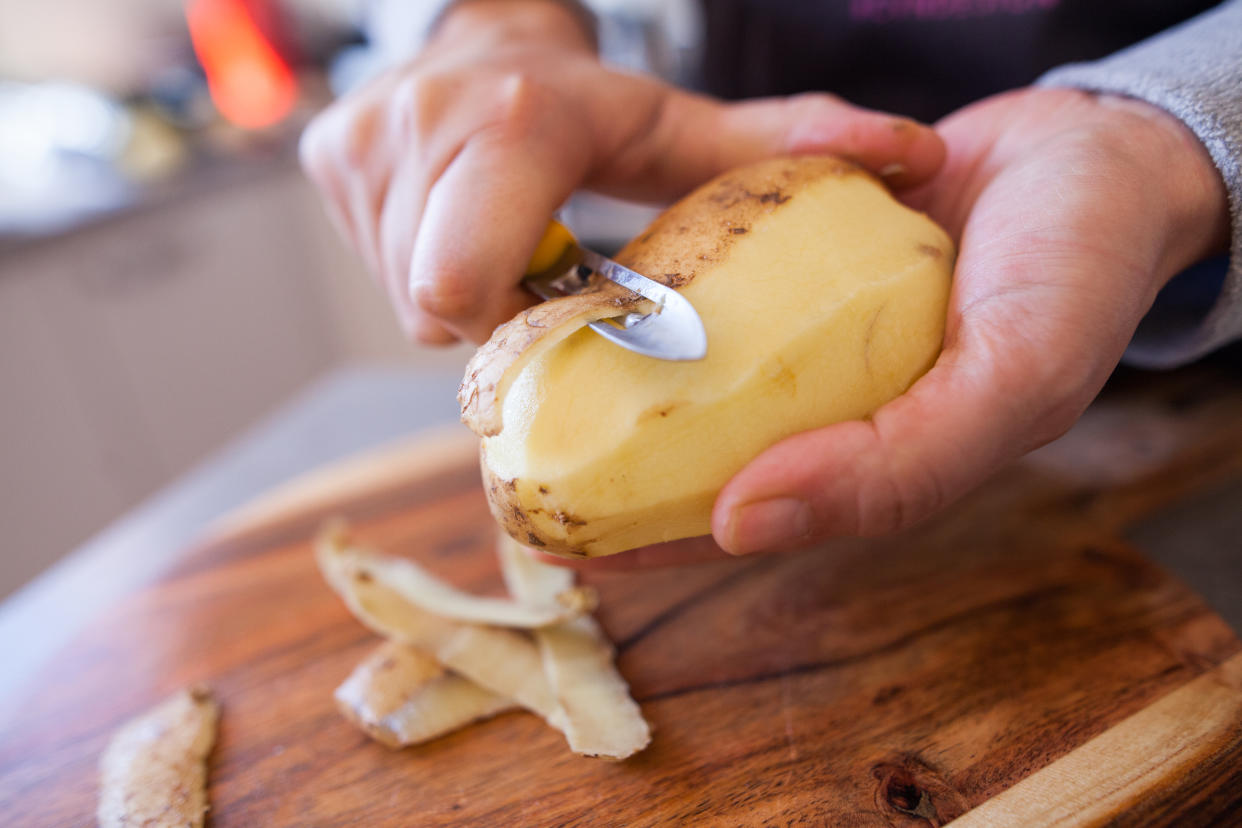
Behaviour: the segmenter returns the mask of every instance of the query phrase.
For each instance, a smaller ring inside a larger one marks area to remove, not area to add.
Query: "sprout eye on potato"
[[[569,556],[602,556],[649,544],[709,533],[713,500],[727,480],[767,447],[795,433],[869,415],[927,372],[940,351],[955,252],[950,238],[931,219],[898,203],[878,181],[848,162],[826,156],[768,160],[724,174],[677,202],[616,256],[621,263],[679,290],[695,306],[708,332],[708,357],[686,364],[656,360],[621,349],[582,327],[587,321],[624,312],[629,296],[616,287],[542,303],[501,326],[470,362],[462,388],[463,420],[483,437],[481,462],[492,513],[513,538],[526,545]]]

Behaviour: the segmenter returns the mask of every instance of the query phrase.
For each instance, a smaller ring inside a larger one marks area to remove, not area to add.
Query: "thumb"
[[[719,495],[713,513],[713,533],[718,543],[732,554],[791,549],[828,537],[877,535],[906,528],[960,497],[1010,460],[1062,434],[1080,413],[1106,373],[1085,377],[1083,368],[1043,357],[1047,367],[1029,368],[1040,363],[1034,354],[1016,354],[1002,331],[974,330],[946,348],[937,364],[906,393],[879,409],[870,420],[846,422],[792,436],[764,452],[731,480]],[[1014,362],[1027,365],[1027,371],[1014,371]]]
[[[940,169],[946,154],[944,143],[933,129],[908,118],[859,108],[831,95],[819,93],[727,103],[671,89],[652,128],[627,155],[624,166],[631,173],[618,175],[614,182],[602,181],[599,187],[622,197],[663,199],[675,197],[731,168],[771,157],[802,154],[833,154],[852,160],[899,189],[928,181]],[[634,168],[643,172],[633,176]]]

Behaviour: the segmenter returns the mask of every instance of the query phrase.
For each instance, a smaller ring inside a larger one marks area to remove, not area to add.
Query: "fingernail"
[[[908,172],[908,168],[904,164],[898,163],[891,163],[879,169],[879,174],[882,178],[889,179],[900,176]]]
[[[811,510],[804,501],[794,498],[774,498],[744,505],[734,510],[730,524],[730,545],[727,551],[735,555],[742,555],[775,547],[809,536],[811,523]]]

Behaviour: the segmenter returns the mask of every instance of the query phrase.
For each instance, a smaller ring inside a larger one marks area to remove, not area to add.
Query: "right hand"
[[[626,198],[653,201],[672,200],[726,169],[766,157],[802,153],[833,153],[853,159],[898,187],[928,180],[943,162],[944,146],[932,130],[909,120],[859,109],[827,94],[811,94],[726,104],[640,76],[603,67],[573,14],[551,0],[470,0],[451,11],[421,55],[333,104],[313,121],[301,140],[302,164],[325,198],[330,215],[385,287],[408,337],[427,344],[487,340],[494,328],[536,300],[518,284],[552,213],[580,186]]]

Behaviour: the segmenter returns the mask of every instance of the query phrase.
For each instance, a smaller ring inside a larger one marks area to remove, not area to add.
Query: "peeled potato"
[[[708,533],[713,499],[728,479],[767,447],[794,433],[868,415],[905,390],[932,365],[941,347],[954,254],[953,242],[932,220],[898,203],[879,182],[852,164],[830,157],[770,160],[726,173],[675,204],[615,257],[623,264],[679,290],[697,309],[708,334],[708,355],[699,362],[666,362],[628,352],[581,327],[586,320],[615,314],[631,300],[607,285],[597,293],[554,300],[524,312],[498,329],[469,365],[461,393],[463,419],[482,436],[482,469],[493,515],[520,543],[567,556],[602,556],[652,543]]]

